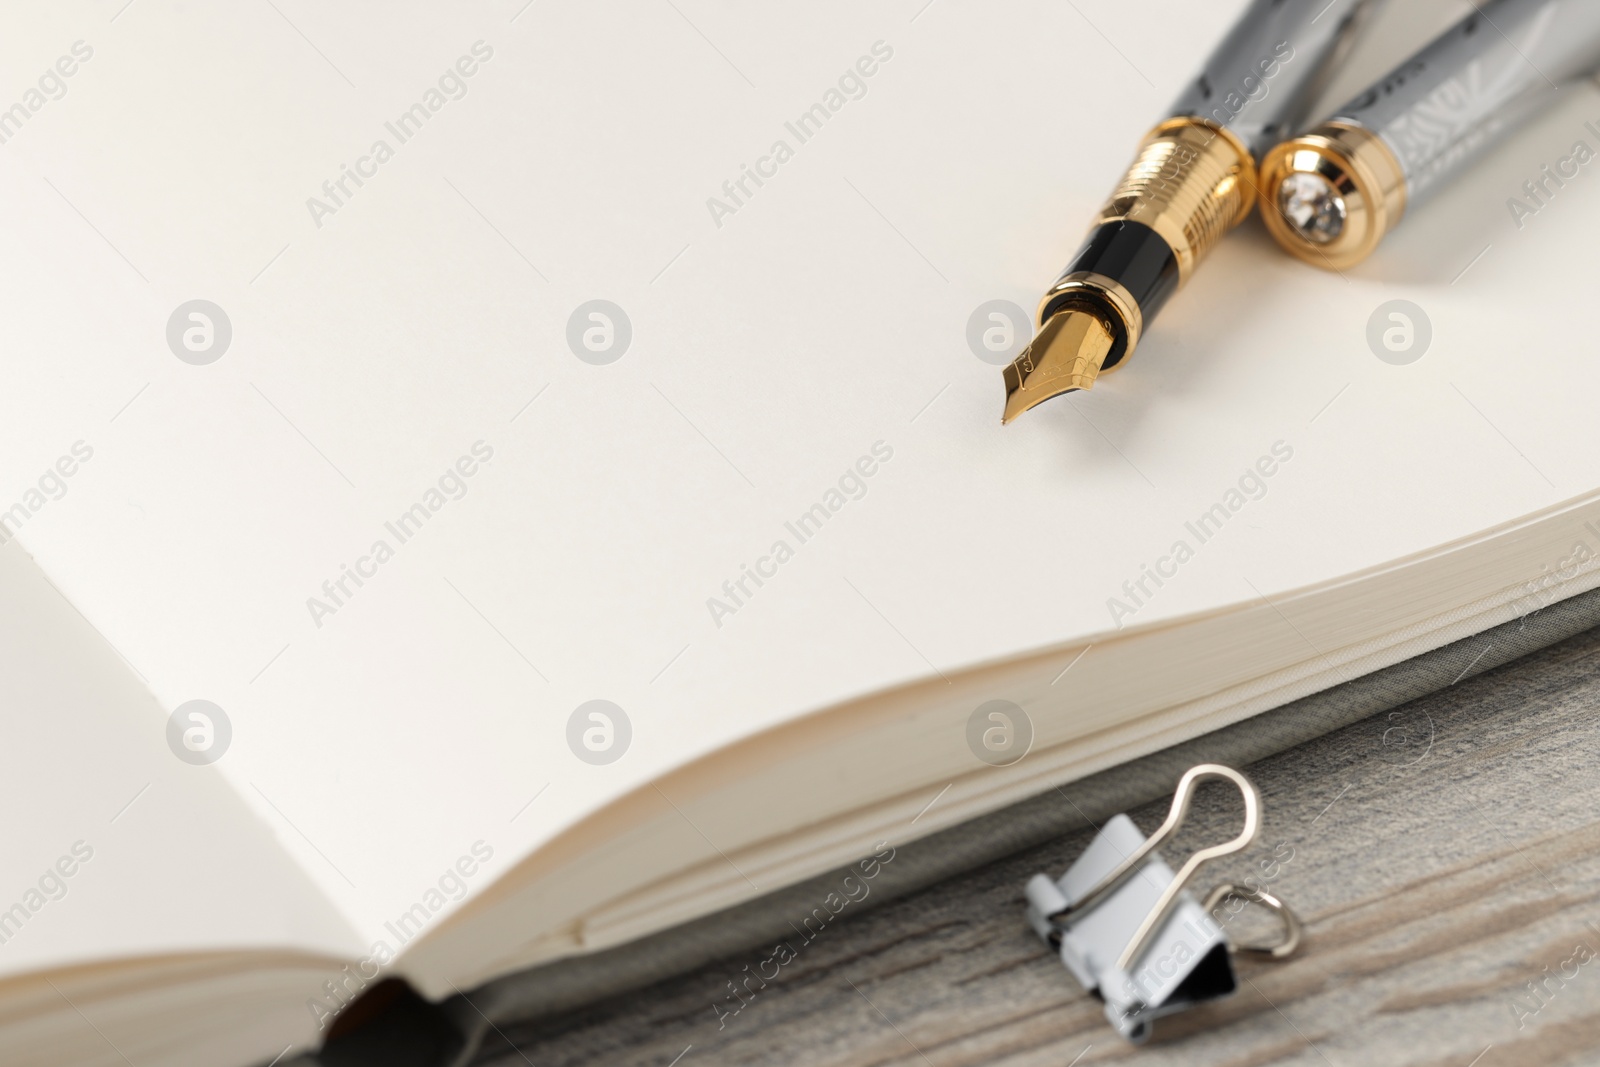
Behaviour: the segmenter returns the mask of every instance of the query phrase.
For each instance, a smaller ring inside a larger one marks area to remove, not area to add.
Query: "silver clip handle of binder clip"
[[[1235,946],[1235,951],[1276,960],[1284,959],[1295,952],[1303,936],[1302,926],[1297,916],[1281,899],[1261,888],[1224,883],[1213,888],[1201,904],[1202,910],[1210,914],[1227,899],[1234,899],[1263,906],[1278,916],[1284,927],[1283,938],[1276,944],[1255,943]]]
[[[1225,843],[1198,850],[1190,856],[1165,889],[1123,950],[1116,964],[1117,969],[1127,971],[1177,903],[1179,894],[1201,866],[1209,861],[1241,851],[1255,842],[1260,830],[1260,796],[1253,784],[1238,771],[1219,764],[1201,764],[1192,768],[1182,776],[1176,788],[1171,808],[1165,821],[1141,846],[1129,855],[1085,895],[1049,917],[1052,924],[1060,928],[1068,924],[1075,915],[1093,908],[1128,880],[1140,867],[1149,855],[1181,826],[1189,811],[1195,789],[1201,782],[1219,779],[1231,782],[1239,789],[1244,803],[1245,815],[1243,828],[1237,837]],[[1292,944],[1283,954],[1293,950]]]

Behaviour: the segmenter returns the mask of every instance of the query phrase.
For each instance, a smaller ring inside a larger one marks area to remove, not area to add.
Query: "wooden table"
[[[1302,915],[1309,935],[1299,955],[1281,964],[1238,961],[1242,989],[1229,1000],[1159,1024],[1154,1041],[1137,1049],[1123,1042],[1024,921],[1022,886],[1037,870],[1059,875],[1091,838],[1089,827],[833,924],[737,1013],[720,1020],[713,1004],[728,1006],[728,984],[770,954],[756,949],[559,1017],[497,1027],[473,1060],[484,1067],[811,1065],[935,1067],[1097,1064],[1349,1067],[1382,1064],[1452,1067],[1600,1064],[1600,633],[1593,631],[1257,762],[1247,769],[1264,797],[1264,830],[1256,848],[1203,869],[1197,885],[1262,876],[1261,860],[1282,859],[1269,886]],[[1203,787],[1190,820],[1163,852],[1170,862],[1237,833],[1239,802],[1226,786]],[[1165,817],[1164,800],[1129,813],[1147,833]]]

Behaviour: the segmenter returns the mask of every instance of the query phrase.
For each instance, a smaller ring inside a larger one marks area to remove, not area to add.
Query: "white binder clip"
[[[1125,814],[1111,818],[1087,849],[1058,881],[1038,873],[1027,883],[1028,919],[1037,933],[1060,952],[1062,962],[1086,989],[1104,1001],[1108,1020],[1123,1037],[1138,1045],[1149,1038],[1154,1020],[1231,994],[1237,986],[1230,955],[1237,950],[1281,960],[1295,951],[1302,935],[1298,919],[1280,899],[1258,888],[1221,884],[1198,903],[1185,887],[1202,863],[1246,849],[1260,833],[1260,795],[1240,772],[1214,763],[1192,767],[1178,783],[1170,812],[1161,827],[1147,840]],[[1183,823],[1198,783],[1221,778],[1237,785],[1245,803],[1245,826],[1236,839],[1194,852],[1176,874],[1154,851]],[[1262,905],[1279,915],[1285,932],[1277,944],[1231,946],[1210,912],[1229,897]]]

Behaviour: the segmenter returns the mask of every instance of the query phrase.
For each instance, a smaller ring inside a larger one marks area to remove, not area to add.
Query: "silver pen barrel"
[[[1500,138],[1549,104],[1561,85],[1600,66],[1600,3],[1595,0],[1489,0],[1343,107],[1315,129],[1270,151],[1262,166],[1262,209],[1269,229],[1284,247],[1312,264],[1339,269],[1365,260],[1407,211],[1444,186]]]
[[[1267,150],[1302,128],[1319,94],[1343,60],[1363,24],[1379,4],[1378,0],[1309,0],[1305,2],[1254,0],[1172,107],[1169,115],[1200,117],[1232,131],[1258,162]]]

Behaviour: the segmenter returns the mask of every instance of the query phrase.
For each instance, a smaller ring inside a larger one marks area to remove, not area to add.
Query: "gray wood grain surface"
[[[1093,836],[1091,826],[874,909],[845,910],[796,953],[773,980],[734,1001],[729,988],[772,955],[771,946],[735,955],[644,989],[536,1022],[498,1025],[473,1060],[483,1067],[777,1065],[1086,1065],[1119,1060],[1153,1065],[1395,1064],[1461,1067],[1600,1062],[1600,633],[1593,631],[1246,767],[1264,797],[1264,830],[1256,848],[1203,869],[1196,887],[1254,876],[1295,907],[1307,924],[1308,942],[1297,957],[1279,964],[1238,961],[1242,990],[1230,1000],[1160,1024],[1153,1042],[1135,1050],[1110,1031],[1098,1002],[1086,996],[1024,923],[1022,885],[1037,870],[1059,875]],[[1237,832],[1241,806],[1228,786],[1203,786],[1189,821],[1163,853],[1170,862]],[[1164,800],[1130,812],[1147,833],[1166,815]]]

